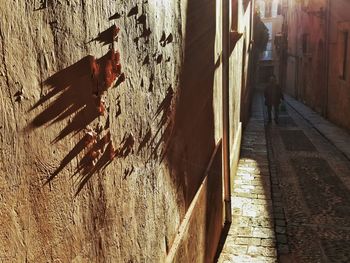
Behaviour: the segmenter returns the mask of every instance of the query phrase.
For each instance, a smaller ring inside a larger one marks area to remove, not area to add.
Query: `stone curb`
[[[323,137],[332,144],[350,161],[350,135],[347,131],[343,129],[338,127],[302,103],[296,100],[289,95],[285,95],[285,102],[297,113],[304,119]]]
[[[278,259],[282,255],[290,254],[290,249],[287,236],[287,224],[282,199],[282,195],[280,189],[276,163],[273,151],[271,142],[269,137],[266,123],[267,119],[267,113],[263,105],[263,112],[265,123],[264,122],[266,139],[267,151],[267,155],[269,163],[270,173],[271,187],[272,201],[273,205],[274,225],[276,237],[276,243],[277,247]]]

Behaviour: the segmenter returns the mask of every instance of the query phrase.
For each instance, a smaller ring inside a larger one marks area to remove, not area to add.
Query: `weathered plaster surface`
[[[184,78],[183,65],[186,61],[186,49],[184,40],[186,25],[192,23],[193,29],[198,29],[205,20],[205,13],[216,10],[208,3],[197,1],[191,6],[184,1],[136,1],[2,1],[0,8],[1,19],[0,34],[0,108],[0,198],[2,205],[0,209],[0,258],[5,262],[21,261],[39,262],[60,260],[64,262],[158,262],[165,258],[187,207],[200,183],[214,146],[213,122],[207,122],[205,116],[213,117],[211,101],[213,84],[209,82],[206,90],[198,91],[214,74],[202,70],[208,62],[212,63],[214,54],[207,46],[206,28],[199,30],[200,41],[186,44],[198,53],[188,67],[201,68],[196,74],[196,78]],[[114,48],[120,52],[122,68],[127,80],[117,87],[112,87],[104,95],[106,111],[103,116],[91,118],[93,109],[83,114],[76,124],[74,119],[80,112],[75,108],[68,108],[91,98],[91,77],[84,58],[92,56],[98,59],[106,54],[111,47],[93,39],[114,24],[121,28]],[[48,184],[47,181],[84,136],[85,127],[97,131],[102,127],[101,137],[108,119],[113,146],[121,153],[107,166],[89,175],[80,192],[75,196],[79,187],[80,173],[75,174],[78,164],[83,159],[86,149],[69,157],[70,161]],[[67,89],[75,92],[67,93],[65,89],[31,110],[34,105],[51,90],[43,83],[54,74],[67,72],[62,80]],[[33,125],[33,120],[56,102],[59,106],[62,93],[68,110],[55,109],[37,125]],[[53,140],[72,123],[77,125],[78,133],[70,132],[59,141]],[[179,104],[196,96],[198,101],[189,112]],[[188,23],[186,11],[198,9],[195,16]],[[197,39],[193,32],[186,32],[188,41]],[[69,67],[80,61],[78,73]],[[180,124],[176,115],[188,116]],[[195,93],[186,95],[186,90]],[[196,132],[203,136],[196,137]]]
[[[185,215],[201,185],[202,191],[190,224],[190,228],[173,260],[181,262],[187,254],[189,262],[213,258],[223,218],[222,201],[222,174],[220,164],[216,164],[207,184],[204,180],[211,156],[222,135],[222,2],[206,0],[178,1],[156,0],[98,1],[58,0],[0,1],[0,158],[0,261],[9,262],[163,262],[171,249]],[[247,72],[241,67],[243,43],[242,39],[230,57],[230,118],[231,142],[237,141],[241,100],[242,78]],[[121,82],[109,71],[111,58],[106,56],[113,46],[120,54],[121,72],[125,73],[125,81]],[[240,2],[240,32],[249,32],[249,9]],[[120,28],[116,42],[111,40],[112,25]],[[207,249],[207,255],[192,252]],[[102,93],[96,92],[95,87],[104,87]],[[191,242],[195,234],[200,242]],[[188,253],[180,254],[185,245]],[[217,206],[211,206],[214,199]]]

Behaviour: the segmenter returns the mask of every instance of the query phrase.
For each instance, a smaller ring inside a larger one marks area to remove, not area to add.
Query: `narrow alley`
[[[111,0],[93,1],[71,0],[0,0],[0,263],[26,262],[119,263],[315,263],[350,262],[350,0]]]
[[[223,263],[236,262],[350,262],[350,136],[343,130],[332,124],[306,106],[287,95],[285,99],[286,110],[281,112],[278,124],[267,122],[266,113],[261,92],[257,92],[253,101],[252,116],[243,135],[241,153],[238,170],[234,180],[232,199],[232,223],[218,261]]]

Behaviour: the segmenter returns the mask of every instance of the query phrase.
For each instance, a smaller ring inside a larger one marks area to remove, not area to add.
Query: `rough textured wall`
[[[183,63],[180,74],[180,90],[176,110],[175,123],[167,156],[168,164],[174,176],[179,180],[183,187],[186,207],[188,207],[204,177],[204,173],[216,144],[215,137],[216,128],[214,122],[214,84],[215,64],[214,59],[216,27],[216,14],[215,3],[210,0],[194,0],[188,1],[185,14],[186,20],[184,32],[185,38],[183,43],[184,55]],[[216,100],[222,100],[217,95]],[[220,86],[220,82],[215,84]]]
[[[347,69],[347,75],[344,81],[340,76],[340,70],[344,58],[344,54],[341,54],[341,47],[343,40],[341,38],[341,32],[350,31],[350,22],[349,24],[350,17],[349,13],[350,7],[350,3],[347,1],[331,1],[330,6],[331,13],[330,14],[330,33],[329,40],[330,44],[329,49],[329,61],[328,84],[328,105],[327,112],[330,120],[350,131],[350,120],[348,114],[350,110],[350,76],[349,72],[350,58],[349,49],[350,51],[350,39],[348,39]]]
[[[179,242],[175,241],[175,249],[170,252],[166,262],[203,262],[210,263],[214,261],[221,235],[224,223],[224,210],[223,191],[218,191],[218,189],[223,189],[222,170],[222,149],[221,144],[218,144],[213,154],[205,174],[206,176],[191,204],[189,208],[189,213],[186,214],[185,219],[186,223],[181,225],[180,234],[181,232],[181,241]]]
[[[172,244],[183,216],[201,182],[203,174],[215,145],[214,134],[213,95],[215,25],[215,5],[210,1],[163,1],[159,0],[137,1],[92,1],[64,0],[9,1],[1,0],[0,9],[0,87],[0,202],[0,259],[5,262],[42,262],[46,261],[79,262],[154,262],[163,261]]]

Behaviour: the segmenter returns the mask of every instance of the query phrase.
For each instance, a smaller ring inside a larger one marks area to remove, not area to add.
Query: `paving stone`
[[[249,227],[242,227],[238,226],[240,227],[233,228],[233,234],[237,236],[238,237],[249,237],[253,236],[252,233],[253,235],[253,230]]]
[[[297,101],[289,96],[286,96],[286,101],[296,110],[308,121],[308,124],[312,124],[314,128],[330,141],[334,145],[345,155],[350,159],[350,137],[348,132],[336,126],[318,114],[314,112],[314,111],[303,104]]]
[[[277,186],[272,186],[272,190],[274,193],[278,193],[279,191],[279,187]]]
[[[270,199],[271,199],[271,195],[269,194],[259,194],[258,193],[257,198],[265,200]]]
[[[309,152],[316,151],[315,147],[309,139],[304,133],[303,131],[299,130],[281,130],[280,133],[281,136],[285,147],[287,151],[307,151]]]
[[[324,208],[331,209],[333,210],[335,216],[342,218],[342,217],[346,217],[350,218],[350,191],[335,174],[335,173],[329,165],[326,160],[315,158],[294,158],[292,161],[293,166],[298,173],[303,173],[298,177],[299,181],[299,186],[303,193],[307,205],[312,213],[313,214],[320,214]],[[334,199],[338,199],[336,203],[334,203]]]
[[[283,203],[282,202],[278,202],[274,200],[273,203],[274,208],[275,206],[278,207],[283,207]]]
[[[263,199],[254,199],[254,202],[257,204],[270,205],[270,204],[269,200]]]
[[[235,243],[239,245],[260,245],[261,243],[261,239],[257,238],[247,237],[240,237],[235,240]]]
[[[273,263],[278,261],[274,258],[270,257],[254,257],[246,255],[234,256],[236,255],[228,255],[226,254],[224,255],[225,261],[221,261],[221,257],[218,262],[221,263],[225,262],[225,263],[229,262],[234,263]]]
[[[273,208],[274,212],[274,213],[279,214],[283,214],[284,213],[284,209],[282,207],[278,206],[274,206],[274,210]]]
[[[268,239],[261,239],[261,245],[265,247],[275,247],[276,245],[276,240],[271,238],[266,238]]]
[[[277,232],[275,233],[281,234],[285,234],[286,232],[286,227],[282,226],[276,226],[275,231]]]
[[[254,237],[263,238],[273,238],[275,235],[274,230],[271,228],[255,227],[254,226],[252,233]]]
[[[243,189],[247,189],[252,190],[258,188],[252,185],[241,185],[240,188]]]
[[[281,197],[274,197],[273,200],[275,202],[280,202],[278,203],[282,202],[282,201]]]
[[[243,207],[243,211],[242,215],[244,216],[259,217],[270,217],[272,213],[272,208],[269,206],[251,203],[249,204],[245,204]]]
[[[252,190],[252,193],[260,195],[258,196],[265,195],[266,194],[266,190],[259,189],[261,190],[257,189]]]
[[[251,189],[246,189],[239,187],[238,187],[234,189],[234,192],[241,194],[248,194],[248,195],[252,192]]]
[[[245,193],[239,192],[241,193],[237,193],[236,196],[242,197],[246,197],[254,199],[258,198],[258,195],[257,194]],[[264,199],[266,199],[265,197]]]
[[[247,174],[243,173],[238,173],[237,176],[239,176],[241,179],[246,180],[254,180],[255,178],[255,176],[250,173]]]
[[[272,193],[274,199],[275,198],[281,198],[281,193],[277,192],[279,193]]]
[[[285,220],[278,219],[277,221],[276,219],[276,225],[279,226],[286,226],[286,224]]]
[[[277,234],[276,236],[277,242],[283,244],[287,244],[287,239],[286,235],[282,234]]]
[[[252,218],[251,221],[251,226],[255,226],[260,227],[273,229],[274,221],[272,217],[271,216],[269,217],[262,217]]]
[[[234,176],[232,198],[232,223],[221,254],[219,258],[218,262],[247,262],[251,263],[258,262],[277,262],[277,252],[275,239],[273,212],[273,206],[271,198],[271,183],[268,158],[266,153],[268,152],[265,137],[265,131],[262,108],[262,102],[258,100],[256,104],[253,104],[253,109],[257,107],[257,110],[253,111],[253,117],[248,124],[242,138],[241,156],[239,161],[237,174]]]
[[[228,244],[226,247],[225,252],[226,253],[230,254],[239,255],[246,254],[247,252],[248,246],[246,245],[229,244]]]
[[[277,219],[283,220],[285,217],[286,216],[282,213],[274,213],[274,218]]]
[[[288,254],[290,253],[290,249],[288,245],[280,244],[279,244],[277,248],[278,252],[278,253],[283,254]]]
[[[232,209],[232,212],[233,216],[237,215],[241,215],[242,213],[240,208],[236,208]]]
[[[268,247],[256,246],[249,246],[247,251],[248,255],[256,256],[260,256],[271,257],[277,256],[277,252],[275,248]]]

